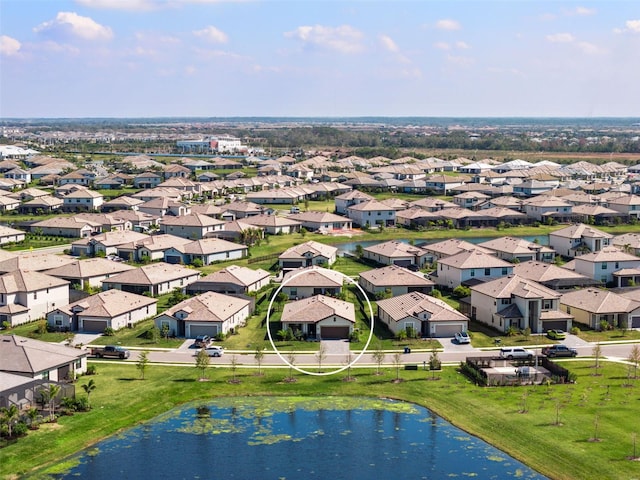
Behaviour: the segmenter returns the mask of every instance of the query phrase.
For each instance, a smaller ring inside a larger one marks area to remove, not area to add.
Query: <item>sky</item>
[[[67,117],[235,117],[258,116],[328,117],[389,116],[462,117],[640,117],[640,2],[633,0],[570,1],[518,0],[487,1],[483,0],[344,1],[338,0],[0,0],[0,118]]]

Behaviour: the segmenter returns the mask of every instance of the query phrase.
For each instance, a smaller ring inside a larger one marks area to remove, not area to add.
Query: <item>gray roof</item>
[[[53,344],[15,335],[0,335],[0,357],[2,361],[0,365],[0,370],[6,372],[32,376],[40,372],[46,371],[75,361],[88,355],[87,351],[81,350],[58,344]]]

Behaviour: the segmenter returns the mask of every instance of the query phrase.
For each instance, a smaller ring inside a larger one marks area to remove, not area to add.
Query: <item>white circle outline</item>
[[[316,376],[326,376],[339,373],[354,365],[364,354],[369,346],[372,339],[375,325],[374,320],[373,311],[370,300],[360,285],[351,278],[343,273],[336,270],[332,270],[346,278],[348,282],[356,286],[360,291],[366,300],[369,308],[371,325],[370,329],[370,333],[366,344],[359,355],[348,364],[336,370],[328,372],[311,372],[298,367],[292,364],[286,359],[283,356],[274,344],[269,326],[270,318],[270,314],[274,300],[286,284],[298,276],[308,273],[311,269],[305,269],[294,274],[279,286],[274,293],[270,301],[267,313],[266,322],[268,338],[277,355],[285,364],[301,373]],[[284,281],[284,273],[283,278]]]

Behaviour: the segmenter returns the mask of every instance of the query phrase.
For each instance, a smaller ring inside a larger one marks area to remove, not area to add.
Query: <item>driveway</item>
[[[454,337],[446,337],[442,338],[437,338],[443,346],[443,353],[464,353],[469,354],[480,351],[479,349],[475,348],[470,344],[458,344]]]
[[[323,346],[327,355],[339,355],[344,356],[349,354],[350,349],[348,340],[341,340],[337,339],[335,340],[321,340],[321,346]]]

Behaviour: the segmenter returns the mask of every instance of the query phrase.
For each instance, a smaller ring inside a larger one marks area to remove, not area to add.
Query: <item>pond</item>
[[[428,410],[408,403],[379,399],[344,397],[241,397],[219,399],[206,403],[191,404],[171,411],[150,422],[99,443],[93,448],[79,455],[71,468],[57,478],[83,477],[95,480],[119,478],[185,479],[200,478],[233,479],[346,479],[353,480],[377,478],[430,479],[474,477],[480,479],[545,479],[541,475],[486,443],[454,427]]]

